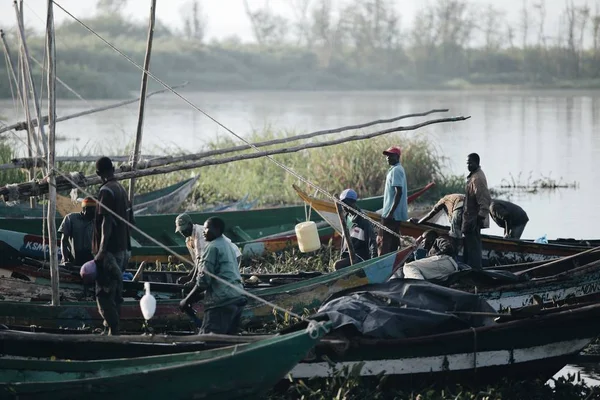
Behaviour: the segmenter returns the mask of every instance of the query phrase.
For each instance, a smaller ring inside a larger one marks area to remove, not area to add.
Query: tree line
[[[393,0],[349,0],[342,4],[329,0],[288,0],[291,18],[275,13],[267,0],[259,7],[251,7],[247,0],[241,1],[252,29],[253,42],[244,42],[234,35],[219,41],[206,39],[211,22],[204,11],[202,0],[189,0],[181,9],[181,27],[173,30],[159,21],[156,25],[154,50],[151,67],[158,75],[177,81],[191,80],[191,88],[213,90],[246,89],[378,89],[461,88],[477,85],[520,85],[528,87],[600,87],[600,9],[586,4],[576,6],[572,0],[567,0],[555,35],[547,36],[546,0],[523,0],[518,23],[508,21],[506,13],[494,5],[480,6],[469,0],[436,0],[420,8],[411,26],[403,26],[402,17]],[[57,27],[58,76],[91,97],[121,97],[139,87],[139,72],[119,56],[108,49],[75,21],[65,21]],[[128,0],[97,0],[97,14],[84,22],[140,63],[143,58],[147,29],[146,22],[132,22],[123,13]],[[31,53],[41,60],[43,56],[43,37],[29,34]],[[5,79],[0,77],[0,96],[10,96],[10,89]],[[8,76],[2,64],[0,76]],[[13,37],[10,41],[16,47],[18,43]]]

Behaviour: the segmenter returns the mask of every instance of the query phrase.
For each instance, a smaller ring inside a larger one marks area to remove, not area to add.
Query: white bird
[[[140,305],[142,313],[144,317],[147,321],[151,319],[154,315],[156,308],[156,300],[150,291],[150,282],[145,282],[144,284],[145,290],[145,294],[140,301]]]

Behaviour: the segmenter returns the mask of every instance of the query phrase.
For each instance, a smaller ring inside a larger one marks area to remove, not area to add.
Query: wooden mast
[[[47,151],[48,171],[49,193],[47,223],[48,227],[52,297],[52,305],[56,306],[60,305],[59,289],[59,280],[57,242],[57,235],[55,219],[56,211],[56,197],[57,193],[56,186],[55,159],[55,137],[56,115],[56,98],[55,94],[56,84],[55,61],[54,22],[53,11],[53,0],[48,0],[46,36],[46,43],[48,58],[47,78],[48,96],[48,138]],[[41,114],[38,111],[38,121]],[[40,124],[40,129],[43,125],[44,124]]]
[[[138,115],[138,121],[133,155],[131,163],[132,170],[135,170],[137,165],[141,150],[144,117],[146,93],[147,92],[148,72],[150,63],[155,20],[156,0],[151,0],[148,35],[144,64],[144,70],[142,76],[140,99]],[[135,178],[131,178],[129,188],[129,198],[132,208],[134,204],[135,184]]]

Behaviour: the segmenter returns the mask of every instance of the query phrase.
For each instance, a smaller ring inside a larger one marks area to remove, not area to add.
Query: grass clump
[[[401,161],[406,171],[409,190],[413,190],[424,186],[432,180],[436,182],[436,186],[424,196],[424,200],[436,199],[439,195],[463,189],[464,183],[463,177],[444,176],[445,159],[439,155],[433,144],[423,137],[412,137],[407,134],[393,134],[367,140],[348,142],[334,146],[305,150],[295,153],[276,155],[273,158],[330,193],[338,193],[351,186],[363,197],[382,195],[388,166],[382,151],[392,145],[399,145],[404,149]],[[266,158],[261,158],[202,168],[203,182],[195,189],[194,198],[209,202],[226,199],[238,199],[248,194],[251,199],[257,199],[260,206],[298,203],[299,200],[291,185],[298,184],[309,192],[314,194],[314,188],[310,187]],[[268,129],[263,132],[253,134],[249,141],[257,142],[292,135],[284,132],[276,133]],[[233,141],[224,141],[211,143],[208,148],[223,148],[233,145]],[[209,198],[210,193],[219,193],[219,198]],[[285,144],[286,147],[295,146],[296,142]]]

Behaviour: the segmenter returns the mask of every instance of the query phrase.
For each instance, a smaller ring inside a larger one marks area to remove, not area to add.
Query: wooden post
[[[48,98],[48,130],[49,130],[47,147],[49,190],[48,212],[47,219],[49,243],[51,283],[52,291],[52,305],[57,307],[60,303],[59,288],[58,254],[57,249],[57,235],[55,219],[56,209],[56,194],[55,156],[56,99],[55,94],[56,84],[55,61],[54,22],[53,11],[53,0],[48,0],[46,41],[48,60],[47,76]],[[38,121],[41,115],[38,112]],[[44,125],[40,123],[40,128]]]
[[[144,63],[144,69],[142,77],[140,98],[136,136],[133,155],[131,163],[132,170],[135,170],[141,150],[144,117],[145,103],[147,88],[148,76],[147,71],[149,70],[155,21],[156,0],[151,0],[151,4],[146,52]],[[132,208],[134,204],[135,184],[135,178],[130,179],[129,192],[129,198]]]
[[[18,27],[17,31],[19,35],[22,47],[23,55],[23,64],[26,75],[23,80],[28,81],[34,101],[34,106],[37,120],[41,121],[41,111],[34,80],[32,74],[28,49],[25,38],[24,23],[22,19],[22,13],[19,12],[16,0],[14,4],[18,22]],[[46,137],[43,124],[38,125],[40,136],[40,140],[42,143],[44,154],[47,154],[48,149],[47,148]]]
[[[345,212],[342,206],[336,201],[336,206],[337,212],[342,228],[342,239],[346,241],[350,258],[350,265],[354,265],[355,253],[351,239],[346,222],[346,219],[344,214]]]

